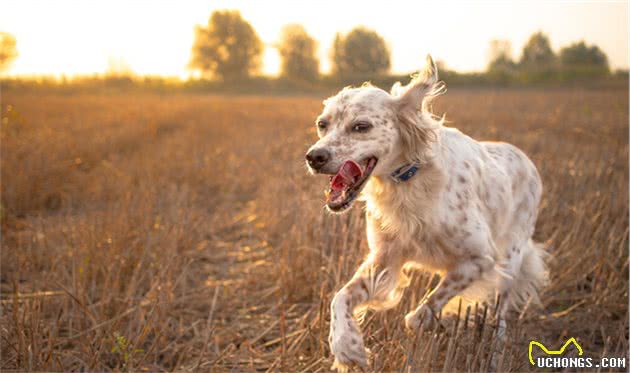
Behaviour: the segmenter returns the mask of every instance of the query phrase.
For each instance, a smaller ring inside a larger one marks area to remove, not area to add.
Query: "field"
[[[2,95],[1,162],[2,187],[1,358],[1,370],[80,371],[328,371],[332,362],[327,344],[330,297],[347,281],[367,251],[361,205],[356,205],[347,215],[332,216],[323,209],[323,191],[327,179],[307,175],[302,155],[316,137],[313,122],[321,107],[322,97],[263,97],[174,94],[68,95],[3,91]],[[374,371],[487,371],[493,355],[499,371],[531,371],[526,352],[531,338],[556,349],[572,336],[578,340],[588,357],[628,355],[628,90],[532,89],[453,89],[435,102],[435,113],[446,113],[449,124],[476,138],[509,141],[524,150],[538,167],[544,182],[544,194],[535,237],[549,246],[551,283],[542,295],[542,306],[531,306],[510,325],[507,343],[500,348],[493,337],[492,308],[462,311],[458,326],[412,334],[404,330],[403,319],[436,279],[418,272],[399,306],[380,314],[369,313],[363,327]]]

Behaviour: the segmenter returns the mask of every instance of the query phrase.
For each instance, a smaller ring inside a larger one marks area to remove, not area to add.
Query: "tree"
[[[517,64],[513,61],[511,45],[510,41],[506,40],[501,40],[495,39],[490,42],[488,53],[487,77],[492,81],[496,83],[506,83],[514,79],[517,72]]]
[[[533,34],[529,39],[523,49],[522,56],[520,62],[523,67],[530,68],[545,68],[551,66],[554,62],[555,56],[551,48],[549,40],[546,35],[539,31]]]
[[[584,41],[580,41],[564,48],[560,52],[560,61],[563,66],[571,67],[573,66],[586,67],[599,68],[608,72],[608,60],[606,54],[598,47],[594,45],[590,47],[586,45]]]
[[[512,58],[512,51],[511,44],[509,40],[504,40],[494,39],[496,40],[491,40],[488,53],[488,61],[489,61],[487,70],[490,72],[497,71],[506,71],[515,69],[515,64]]]
[[[18,55],[16,44],[16,39],[11,34],[4,32],[0,32],[0,72],[8,70],[12,63]]]
[[[201,71],[203,75],[227,81],[243,79],[258,71],[260,67],[263,45],[253,27],[241,16],[240,12],[232,10],[213,11],[206,27],[197,26],[195,30],[195,40],[192,50],[192,57],[189,65],[192,69]]]
[[[281,75],[289,79],[294,80],[313,81],[317,79],[319,72],[319,62],[316,56],[317,44],[315,40],[306,31],[303,26],[295,24],[291,24],[284,27],[282,31],[278,48],[282,60],[281,69]]]
[[[337,33],[333,44],[332,56],[333,72],[337,75],[350,75],[355,74],[372,76],[386,73],[390,67],[390,57],[388,48],[384,40],[379,34],[372,30],[362,27],[357,27],[345,36]]]

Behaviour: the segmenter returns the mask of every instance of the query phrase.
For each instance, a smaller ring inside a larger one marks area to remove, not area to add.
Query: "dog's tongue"
[[[348,160],[341,166],[338,172],[331,181],[331,190],[334,191],[342,190],[351,185],[355,183],[362,176],[363,172],[360,166],[355,162],[351,160]]]

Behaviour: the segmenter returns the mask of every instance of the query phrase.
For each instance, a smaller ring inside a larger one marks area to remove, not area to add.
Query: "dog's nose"
[[[319,170],[321,168],[330,160],[331,156],[329,151],[323,148],[317,148],[309,151],[306,155],[306,160],[311,168],[315,170]]]

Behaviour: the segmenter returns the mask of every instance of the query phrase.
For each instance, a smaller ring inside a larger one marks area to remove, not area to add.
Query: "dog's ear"
[[[401,137],[403,157],[409,162],[417,161],[422,151],[435,138],[434,125],[428,122],[423,122],[418,114],[419,111],[428,111],[428,107],[432,98],[445,92],[445,87],[443,83],[438,81],[438,74],[437,67],[431,56],[427,56],[427,66],[412,78],[412,80],[408,85],[403,87],[399,84],[395,84],[392,88],[392,94],[399,124],[399,132]]]
[[[445,86],[443,82],[439,82],[438,75],[438,69],[436,64],[430,55],[427,55],[425,68],[412,76],[411,82],[407,85],[402,87],[400,83],[394,84],[390,93],[395,97],[396,105],[401,109],[427,110],[429,101],[434,97],[445,92]]]

